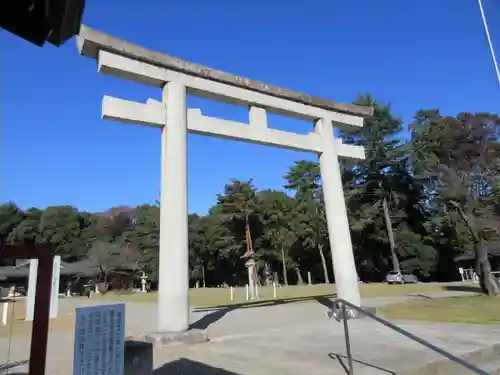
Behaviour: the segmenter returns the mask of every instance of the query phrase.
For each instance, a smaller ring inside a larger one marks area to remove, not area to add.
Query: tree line
[[[416,112],[406,134],[403,122],[391,112],[391,106],[378,102],[369,94],[357,97],[356,104],[374,106],[374,114],[365,120],[364,128],[343,130],[339,135],[345,143],[364,145],[367,159],[359,161],[341,160],[343,181],[357,271],[362,281],[382,281],[388,271],[397,270],[413,273],[423,280],[449,281],[459,279],[457,259],[469,256],[479,276],[483,292],[490,295],[500,294],[499,285],[493,274],[489,255],[500,254],[500,116],[487,113],[460,113],[455,116],[447,116],[434,109]],[[192,283],[199,282],[207,286],[224,284],[241,285],[246,283],[247,276],[242,255],[248,251],[249,241],[255,251],[259,274],[263,278],[276,273],[283,283],[301,283],[309,271],[315,282],[334,282],[319,165],[316,161],[299,160],[285,173],[283,190],[258,189],[251,181],[230,180],[206,215],[189,214],[189,264]],[[53,243],[64,260],[70,262],[85,259],[93,253],[114,251],[113,261],[115,265],[136,260],[139,266],[154,281],[158,276],[159,204],[115,207],[101,213],[83,212],[72,206],[55,206],[22,210],[11,201],[0,206],[0,243]]]

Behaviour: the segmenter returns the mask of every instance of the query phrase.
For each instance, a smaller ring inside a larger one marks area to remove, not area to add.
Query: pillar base
[[[124,350],[124,375],[152,375],[154,366],[153,361],[153,347],[152,343],[148,342],[132,340],[126,340]]]
[[[190,345],[198,343],[203,343],[208,341],[208,337],[207,330],[195,329],[191,329],[186,331],[180,332],[156,332],[147,334],[143,336],[143,340],[157,346],[163,347],[163,346],[186,345]]]

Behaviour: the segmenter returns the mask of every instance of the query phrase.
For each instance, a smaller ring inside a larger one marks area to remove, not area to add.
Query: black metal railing
[[[487,372],[464,360],[436,346],[421,338],[416,336],[409,332],[393,324],[386,320],[381,318],[370,312],[343,299],[336,299],[334,303],[334,307],[332,311],[332,317],[339,321],[343,321],[346,349],[346,353],[348,364],[349,375],[354,375],[353,362],[349,332],[348,320],[358,315],[363,315],[381,324],[418,343],[431,350],[468,369],[474,373],[482,375],[489,375]]]

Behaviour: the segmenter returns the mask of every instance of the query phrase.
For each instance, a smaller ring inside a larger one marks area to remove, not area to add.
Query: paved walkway
[[[192,319],[199,328],[208,327],[211,342],[187,347],[172,347],[155,350],[156,375],[167,374],[261,374],[285,375],[322,374],[345,374],[342,364],[345,348],[343,325],[327,318],[325,313],[328,309],[319,302],[294,304],[284,304],[268,307],[249,307],[230,310],[205,310],[192,312]],[[438,359],[439,356],[381,325],[367,319],[349,322],[353,353],[357,361],[369,363],[365,365],[358,362],[356,374],[398,374],[403,368]],[[495,343],[500,335],[500,327],[448,324],[428,324],[416,322],[402,322],[400,326],[421,337],[456,354],[466,353]],[[49,343],[48,375],[72,375],[73,332],[51,332]],[[129,303],[127,307],[127,334],[132,335],[152,331],[156,322],[156,305],[151,303]],[[364,306],[378,306],[415,298],[431,298],[457,295],[456,292],[423,296],[404,296],[363,299]],[[14,337],[10,344],[9,362],[28,358],[29,337]],[[0,342],[0,361],[7,362],[8,340],[3,338]],[[70,313],[75,308],[74,301],[64,300],[61,304],[61,313]],[[10,373],[26,369],[21,367]]]

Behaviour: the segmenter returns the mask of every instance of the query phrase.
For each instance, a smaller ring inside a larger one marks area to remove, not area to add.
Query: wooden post
[[[4,245],[0,250],[0,259],[39,259],[37,275],[37,282],[32,330],[29,366],[29,375],[45,375],[48,339],[51,294],[52,284],[52,279],[53,261],[55,253],[55,248],[51,245]]]

